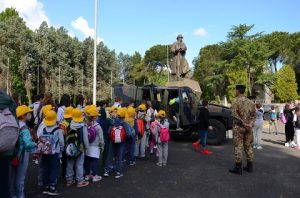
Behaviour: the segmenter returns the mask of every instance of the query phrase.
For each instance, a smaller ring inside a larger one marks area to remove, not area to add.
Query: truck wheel
[[[209,130],[208,132],[207,139],[207,144],[218,145],[220,145],[224,140],[226,136],[226,129],[223,123],[218,120],[214,119],[211,119],[210,122],[213,128],[213,130]]]

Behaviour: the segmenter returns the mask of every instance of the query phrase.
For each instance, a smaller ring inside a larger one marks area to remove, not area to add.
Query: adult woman
[[[287,121],[285,125],[285,131],[286,141],[285,146],[288,147],[295,147],[296,145],[293,140],[294,140],[294,136],[295,132],[294,128],[293,119],[294,116],[293,115],[294,108],[291,108],[291,104],[286,104],[285,107],[284,112],[283,112],[285,116]]]

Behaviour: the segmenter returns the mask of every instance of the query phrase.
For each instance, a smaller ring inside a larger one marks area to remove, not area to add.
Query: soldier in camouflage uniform
[[[232,115],[234,120],[233,123],[233,140],[235,156],[235,163],[236,163],[234,168],[228,171],[235,174],[242,174],[242,161],[243,150],[245,151],[247,162],[247,166],[243,168],[246,172],[253,172],[253,149],[252,145],[253,141],[253,137],[252,128],[254,125],[256,114],[255,108],[255,104],[251,100],[247,99],[244,95],[246,87],[243,85],[237,85],[236,90],[237,98],[233,101],[232,106]]]

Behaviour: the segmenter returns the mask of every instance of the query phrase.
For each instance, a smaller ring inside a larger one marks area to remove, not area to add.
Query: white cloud
[[[71,22],[72,27],[78,30],[83,34],[85,38],[90,37],[94,38],[94,29],[90,27],[89,26],[87,20],[83,17],[81,16],[76,19],[76,20]],[[105,40],[99,37],[97,37],[97,41],[98,43],[102,41],[103,41]]]
[[[7,8],[13,7],[14,8],[18,11],[20,15],[24,20],[29,28],[33,30],[37,29],[43,21],[46,21],[49,25],[49,20],[45,13],[43,4],[37,0],[1,0],[0,3],[0,12],[4,11]]]
[[[201,28],[197,28],[193,33],[195,36],[202,37],[206,37],[208,34],[206,30],[204,28],[200,27]]]

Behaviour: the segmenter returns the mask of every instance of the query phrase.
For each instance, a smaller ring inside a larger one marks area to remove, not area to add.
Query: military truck
[[[166,111],[170,125],[170,130],[171,136],[179,137],[184,136],[193,138],[197,138],[198,131],[197,128],[197,120],[196,120],[198,109],[200,106],[200,96],[189,86],[184,85],[179,87],[170,85],[168,86],[159,86],[151,84],[140,87],[134,85],[120,84],[116,84],[114,87],[114,97],[118,97],[122,99],[123,105],[121,106],[126,106],[133,103],[137,106],[143,102],[148,101],[152,101],[153,108],[158,110],[162,109]],[[218,105],[210,104],[209,109],[211,116],[210,122],[214,129],[209,131],[208,136],[207,143],[217,145],[223,142],[226,136],[226,131],[232,129],[232,124],[231,109]],[[176,111],[179,115],[180,126],[181,130],[177,130],[177,124],[176,119],[174,120],[175,113]],[[170,105],[169,101],[175,98],[179,99],[178,105]]]

